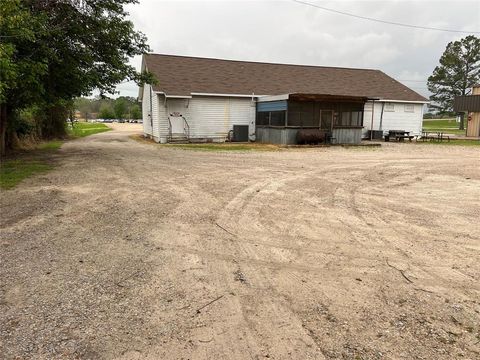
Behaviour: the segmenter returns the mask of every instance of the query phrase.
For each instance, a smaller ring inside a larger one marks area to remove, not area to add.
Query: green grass
[[[57,150],[62,146],[64,142],[61,140],[54,140],[52,141],[46,142],[39,144],[36,148],[39,150],[43,150],[50,151]]]
[[[0,188],[5,189],[10,189],[14,187],[24,179],[39,173],[42,173],[52,169],[54,167],[44,161],[46,152],[53,152],[58,150],[63,144],[64,140],[54,140],[38,144],[35,148],[24,153],[20,153],[20,159],[2,161],[0,165]],[[75,123],[73,129],[68,130],[71,137],[84,137],[93,134],[112,130],[104,124],[88,123]]]
[[[273,151],[278,150],[278,146],[265,144],[256,144],[252,143],[246,144],[217,143],[202,143],[200,144],[164,144],[159,146],[170,148],[174,148],[188,150],[213,151]]]
[[[100,123],[92,123],[76,122],[78,123],[74,123],[73,128],[68,130],[71,136],[76,137],[83,137],[107,131],[112,130],[112,129],[104,124]]]
[[[458,130],[458,124],[455,119],[442,119],[440,120],[423,120],[423,131],[441,132],[459,135],[465,135],[465,130]]]
[[[441,142],[433,141],[427,141],[423,142],[418,140],[417,144],[436,145],[442,145],[449,146],[447,145],[454,146],[480,146],[480,140],[455,140],[447,141],[445,140]]]
[[[2,161],[0,168],[0,188],[4,189],[8,189],[12,188],[25,179],[35,174],[42,173],[52,169],[51,165],[39,161],[17,160],[11,160],[7,161]]]

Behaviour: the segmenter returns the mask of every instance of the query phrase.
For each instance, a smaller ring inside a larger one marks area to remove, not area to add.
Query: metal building
[[[466,131],[466,136],[471,137],[480,137],[480,85],[474,85],[472,91],[472,95],[460,96],[456,97],[454,101],[454,109],[456,112],[465,113],[467,114]]]

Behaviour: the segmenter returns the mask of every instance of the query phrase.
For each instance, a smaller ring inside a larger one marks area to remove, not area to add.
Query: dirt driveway
[[[99,359],[479,359],[480,348],[480,148],[400,144],[375,149],[337,148],[267,152],[208,152],[171,149],[135,141],[127,137],[138,128],[125,124],[113,131],[66,143],[57,158],[58,166],[52,172],[27,180],[15,189],[1,193],[0,272],[0,359]]]

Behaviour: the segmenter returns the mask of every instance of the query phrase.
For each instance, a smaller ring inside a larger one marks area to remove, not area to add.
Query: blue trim
[[[257,111],[259,112],[280,111],[286,111],[287,109],[287,101],[285,100],[279,100],[281,101],[261,102],[257,103]]]

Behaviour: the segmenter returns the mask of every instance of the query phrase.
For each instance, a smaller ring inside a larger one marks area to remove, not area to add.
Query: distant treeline
[[[454,112],[450,112],[446,111],[448,112],[442,112],[434,113],[430,112],[424,113],[423,118],[426,119],[445,119],[454,118],[456,117],[456,113]]]
[[[76,111],[78,111],[81,119],[89,120],[90,119],[142,119],[142,114],[140,105],[136,99],[131,97],[122,96],[116,99],[106,98],[77,98],[74,105]]]

